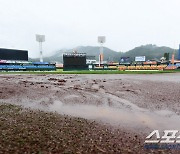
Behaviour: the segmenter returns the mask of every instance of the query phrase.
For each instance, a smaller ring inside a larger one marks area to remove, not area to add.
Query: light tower
[[[104,57],[103,52],[103,45],[106,41],[106,37],[104,36],[98,36],[98,43],[100,43],[100,49],[99,62],[99,67],[103,61],[104,58],[103,55]]]
[[[178,60],[180,60],[180,43],[179,45],[178,56]]]
[[[39,42],[40,58],[40,62],[43,62],[43,58],[42,49],[42,43],[45,42],[45,35],[41,35],[37,34],[36,37],[36,41]]]
[[[172,58],[171,62],[174,67],[175,56],[174,52],[173,51]]]

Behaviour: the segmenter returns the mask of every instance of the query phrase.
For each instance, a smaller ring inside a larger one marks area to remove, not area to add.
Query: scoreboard
[[[24,61],[28,61],[28,51],[24,50],[22,50],[10,49],[0,48],[0,60],[18,60],[22,61],[20,60]]]
[[[63,65],[64,69],[85,69],[87,68],[86,61],[86,54],[82,53],[74,53],[76,54],[72,53],[72,54],[70,53],[66,53],[68,54],[63,54]]]

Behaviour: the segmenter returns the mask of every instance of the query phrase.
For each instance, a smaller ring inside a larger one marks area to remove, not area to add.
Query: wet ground
[[[18,122],[18,127],[28,126],[24,128],[24,133],[29,129],[28,125],[38,125],[37,127],[45,124],[49,133],[47,137],[50,142],[57,140],[54,146],[57,146],[53,152],[51,145],[47,146],[43,143],[35,142],[35,145],[26,139],[23,143],[28,145],[27,151],[31,151],[35,146],[36,151],[51,152],[55,153],[64,152],[69,148],[68,153],[121,153],[145,153],[153,152],[158,153],[163,151],[153,150],[155,151],[146,151],[143,146],[145,138],[151,132],[156,129],[162,131],[166,129],[180,130],[180,73],[174,74],[134,75],[0,75],[0,100],[1,108],[5,112],[1,114],[1,126],[1,133],[8,134],[6,127],[12,127],[12,131]],[[26,151],[15,141],[9,136],[12,141],[6,142],[0,139],[1,145],[0,150],[10,146],[12,151],[17,151],[19,149]],[[81,133],[87,135],[82,135],[81,142],[73,148],[73,145],[79,137],[77,130],[82,127]],[[63,143],[68,147],[63,147],[59,139],[67,141]],[[43,137],[42,128],[36,131]],[[23,134],[20,130],[18,132],[21,140]],[[31,120],[28,124],[26,120],[27,115]],[[68,132],[64,127],[67,123],[69,127]],[[56,132],[50,137],[52,131]],[[176,151],[167,151],[169,152],[176,153]],[[50,123],[56,119],[54,124]],[[63,131],[60,134],[59,129]],[[88,138],[84,137],[89,134]],[[102,138],[95,137],[97,135]],[[49,118],[49,121],[44,120]],[[7,104],[14,104],[12,106]],[[42,139],[38,137],[40,141]],[[9,124],[10,120],[11,126]],[[59,123],[60,118],[61,122]]]

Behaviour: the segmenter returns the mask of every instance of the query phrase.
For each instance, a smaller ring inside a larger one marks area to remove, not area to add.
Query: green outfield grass
[[[110,70],[94,70],[90,71],[88,70],[68,71],[64,71],[61,69],[56,70],[58,71],[26,71],[22,72],[18,71],[14,72],[0,72],[0,74],[151,74],[168,73],[173,73],[180,72],[180,70],[176,70],[160,71],[154,71],[150,70],[148,71],[144,70],[136,71],[138,70],[134,71],[126,71]]]

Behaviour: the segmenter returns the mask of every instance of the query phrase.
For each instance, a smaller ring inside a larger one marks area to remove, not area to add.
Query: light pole
[[[98,43],[100,43],[100,49],[99,62],[99,67],[100,67],[102,62],[103,62],[104,57],[103,50],[103,45],[106,41],[106,37],[104,36],[98,36]]]
[[[40,62],[43,62],[43,56],[42,47],[42,43],[45,42],[45,35],[41,35],[37,34],[36,37],[36,41],[39,42],[39,46],[40,56]]]

